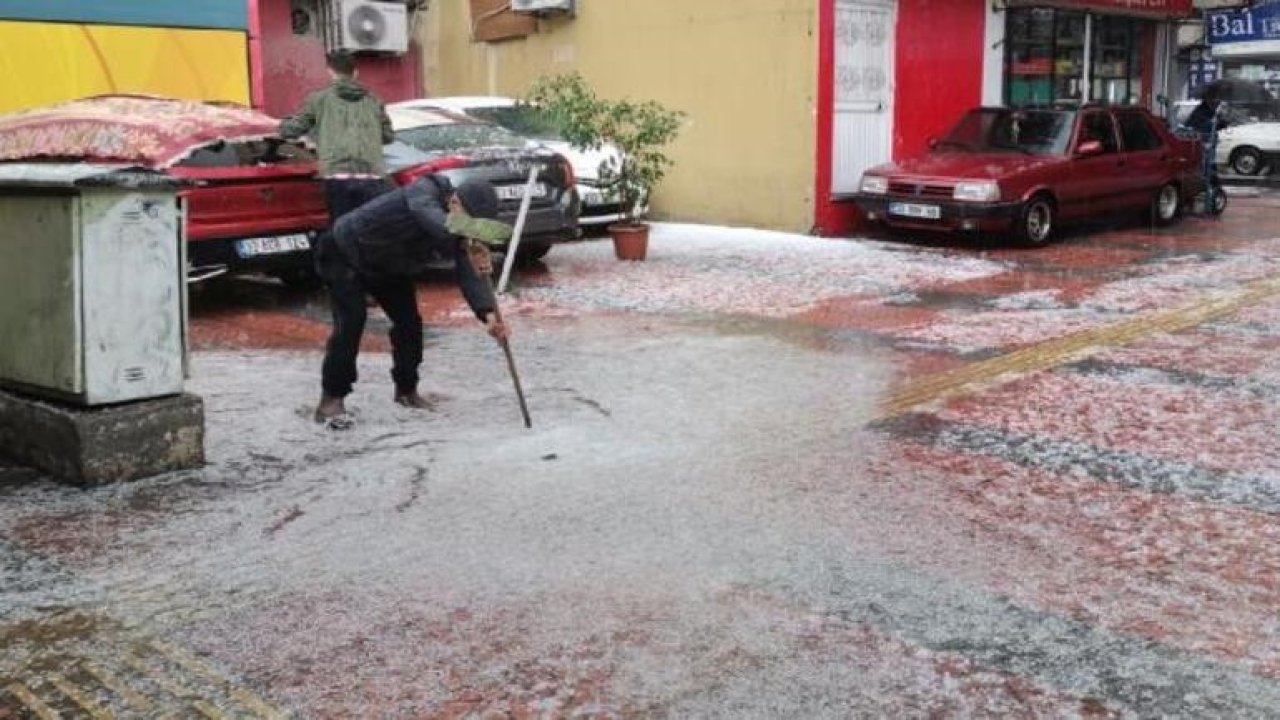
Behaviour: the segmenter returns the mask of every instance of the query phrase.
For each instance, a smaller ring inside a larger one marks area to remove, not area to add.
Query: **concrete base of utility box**
[[[167,472],[201,467],[204,463],[204,422],[203,403],[198,396],[187,394],[101,407],[84,407],[65,405],[0,389],[0,454],[48,474],[59,480],[79,485],[100,485],[137,479]]]

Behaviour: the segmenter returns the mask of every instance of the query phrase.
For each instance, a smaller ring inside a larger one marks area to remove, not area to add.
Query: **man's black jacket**
[[[434,256],[453,260],[459,286],[470,308],[481,320],[497,306],[489,283],[472,269],[462,238],[451,234],[446,227],[447,216],[439,182],[432,175],[419,179],[410,185],[386,193],[340,217],[333,227],[334,239],[345,260],[362,276],[374,279],[396,276],[411,276],[422,272]]]

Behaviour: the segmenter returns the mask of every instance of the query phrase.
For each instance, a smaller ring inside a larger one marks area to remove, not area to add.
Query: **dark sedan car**
[[[527,261],[544,257],[554,244],[578,237],[579,204],[572,167],[566,158],[495,125],[461,115],[441,110],[391,108],[390,113],[398,142],[387,148],[388,161],[396,181],[403,185],[431,172],[446,176],[456,186],[470,179],[484,179],[494,184],[500,200],[499,219],[514,225],[531,171],[535,171],[534,183],[530,186],[529,208],[524,222],[517,259]]]
[[[980,108],[969,111],[949,134],[934,142],[925,155],[871,168],[863,176],[855,200],[867,218],[893,228],[1009,234],[1025,245],[1043,245],[1051,240],[1060,220],[1080,219],[1120,211],[1145,209],[1156,223],[1165,224],[1178,220],[1187,201],[1204,188],[1200,144],[1173,135],[1161,121],[1139,107],[1086,106],[1077,108]]]

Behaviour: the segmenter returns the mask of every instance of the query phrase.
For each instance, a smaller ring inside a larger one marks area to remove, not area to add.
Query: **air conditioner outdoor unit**
[[[554,12],[564,12],[572,16],[575,12],[575,0],[511,0],[511,9],[516,12],[523,12],[540,14]]]
[[[408,30],[406,6],[402,0],[384,2],[379,0],[334,0],[331,7],[331,18],[330,47],[355,52],[386,53],[405,53],[408,48]]]

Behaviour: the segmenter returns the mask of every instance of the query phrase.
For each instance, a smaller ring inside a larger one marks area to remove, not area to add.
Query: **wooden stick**
[[[514,385],[525,427],[532,428],[531,419],[508,339],[503,337],[497,339],[504,353],[509,371]],[[468,246],[466,254],[467,260],[471,265],[474,272],[484,278],[494,300],[494,315],[499,324],[505,325],[499,304],[497,294],[494,290],[492,279],[492,264],[484,268],[479,267],[471,252],[474,241],[467,239]]]

